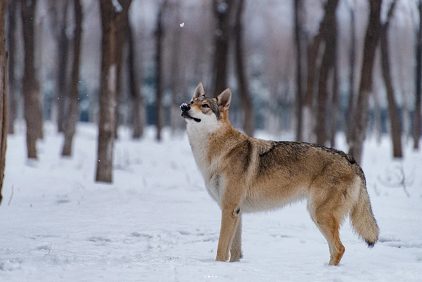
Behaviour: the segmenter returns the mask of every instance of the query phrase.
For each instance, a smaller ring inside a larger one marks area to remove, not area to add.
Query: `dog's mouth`
[[[182,117],[186,119],[190,119],[193,120],[198,123],[202,120],[201,119],[195,118],[189,115],[188,112],[184,111],[182,111],[181,114]]]

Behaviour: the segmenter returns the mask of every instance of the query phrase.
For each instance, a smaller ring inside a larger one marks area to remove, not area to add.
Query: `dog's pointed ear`
[[[219,109],[223,110],[227,110],[229,108],[231,100],[232,94],[232,92],[230,88],[228,88],[222,92],[217,98],[217,102]]]
[[[205,97],[205,92],[204,87],[202,82],[201,81],[195,89],[194,94],[192,98],[192,101],[197,98],[201,97]]]

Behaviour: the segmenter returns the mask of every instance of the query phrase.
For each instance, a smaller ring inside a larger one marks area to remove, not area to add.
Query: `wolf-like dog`
[[[267,141],[249,137],[233,128],[227,116],[232,96],[230,89],[226,89],[216,98],[206,98],[203,84],[199,83],[189,104],[185,103],[181,105],[181,114],[187,123],[187,134],[196,163],[205,181],[206,188],[210,195],[219,205],[222,211],[221,226],[216,261],[228,261],[230,251],[230,262],[238,261],[242,258],[241,241],[241,219],[243,213],[275,209],[302,199],[307,199],[307,208],[312,219],[327,240],[330,253],[329,265],[338,265],[344,253],[345,249],[339,237],[339,227],[349,213],[352,226],[359,236],[371,247],[378,241],[379,229],[372,211],[364,174],[361,168],[351,156],[340,151],[318,145],[301,142]]]

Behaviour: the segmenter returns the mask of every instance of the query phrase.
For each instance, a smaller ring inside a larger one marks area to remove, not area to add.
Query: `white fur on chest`
[[[215,125],[213,126],[207,125],[203,121],[196,125],[193,121],[188,121],[187,126],[187,132],[192,151],[197,165],[204,177],[209,176],[210,171],[213,166],[212,162],[210,165],[208,158],[208,152],[210,139],[209,136],[219,128]]]
[[[189,140],[194,157],[196,163],[204,179],[205,185],[208,192],[213,199],[221,206],[222,197],[224,192],[224,177],[218,173],[217,169],[218,167],[219,159],[220,158],[216,157],[211,160],[208,159],[209,136],[212,132],[212,130],[216,130],[218,128],[202,128],[196,124],[192,124],[188,123],[187,130]]]

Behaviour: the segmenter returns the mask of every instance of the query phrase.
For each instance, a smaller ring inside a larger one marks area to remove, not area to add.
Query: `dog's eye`
[[[205,108],[209,108],[209,105],[207,104],[202,104],[202,107]]]

